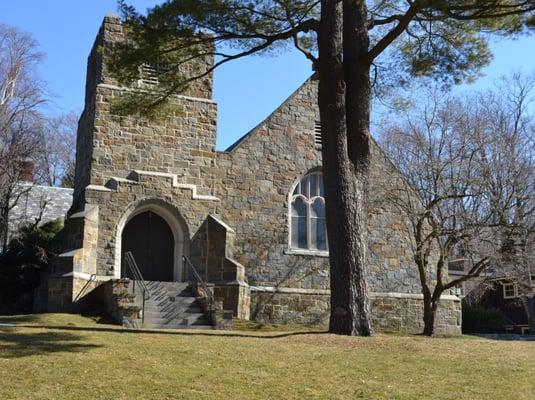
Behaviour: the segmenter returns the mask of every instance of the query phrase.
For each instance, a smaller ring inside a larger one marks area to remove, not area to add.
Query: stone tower
[[[112,116],[110,112],[110,101],[127,89],[119,86],[108,74],[102,55],[116,42],[124,40],[123,28],[118,17],[113,15],[107,15],[102,24],[88,59],[85,105],[79,124],[77,139],[75,187],[73,211],[79,211],[84,208],[86,187],[104,186],[111,177],[126,177],[134,170],[148,170],[176,174],[181,177],[191,174],[192,166],[199,180],[193,183],[202,187],[205,182],[201,182],[200,177],[211,179],[206,169],[214,165],[215,155],[216,127],[217,108],[212,99],[212,74],[194,82],[187,92],[177,100],[178,106],[182,107],[182,112],[180,117],[160,125],[138,118],[121,118]],[[209,58],[201,68],[209,68],[213,63],[213,58]]]
[[[110,113],[110,103],[119,95],[130,88],[121,87],[108,75],[103,55],[115,42],[124,40],[123,28],[118,17],[109,14],[104,20],[88,59],[85,106],[79,122],[77,137],[75,182],[73,201],[64,229],[57,239],[65,251],[55,260],[46,290],[41,291],[47,297],[48,311],[72,310],[86,292],[103,282],[129,276],[122,265],[125,247],[134,252],[140,263],[148,265],[145,272],[149,280],[168,281],[183,281],[187,278],[182,256],[187,255],[206,268],[207,250],[204,244],[208,238],[201,226],[215,225],[211,234],[223,233],[222,242],[232,243],[226,226],[207,216],[220,213],[220,200],[216,192],[216,105],[212,98],[212,73],[194,82],[184,95],[172,97],[180,112],[160,123],[137,117],[119,117]],[[228,265],[224,260],[229,252],[224,245],[219,256],[215,248],[211,249],[210,259],[218,265]],[[199,75],[213,64],[213,58],[208,58],[204,66],[188,67],[187,71]],[[243,274],[243,266],[230,265],[232,271]]]

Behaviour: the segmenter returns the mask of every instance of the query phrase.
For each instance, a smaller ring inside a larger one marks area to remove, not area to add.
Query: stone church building
[[[163,327],[209,326],[231,317],[276,323],[321,323],[329,320],[329,271],[317,101],[317,83],[310,78],[264,121],[224,151],[216,151],[217,104],[212,100],[212,75],[196,81],[185,94],[174,99],[182,112],[164,122],[153,122],[142,118],[113,116],[110,110],[110,102],[128,88],[120,87],[107,74],[101,51],[124,37],[118,16],[106,16],[88,60],[85,103],[77,135],[76,173],[73,203],[58,239],[64,250],[56,259],[43,287],[39,291],[39,308],[51,311],[76,311],[86,303],[110,314],[123,324]],[[404,218],[386,202],[384,194],[391,180],[399,177],[399,173],[378,147],[374,144],[369,229],[369,277],[374,328],[378,330],[420,331],[422,324],[422,305],[418,275],[412,256],[413,245]],[[454,296],[444,296],[437,322],[437,331],[460,333],[460,300]],[[126,254],[132,256],[145,283],[132,287],[135,274]],[[207,316],[206,299],[210,299],[220,312]],[[199,278],[207,284],[203,286],[196,282]],[[151,294],[145,300],[143,289]],[[164,317],[165,308],[173,311]]]

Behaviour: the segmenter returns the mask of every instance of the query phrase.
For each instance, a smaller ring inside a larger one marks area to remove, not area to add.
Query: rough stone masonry
[[[73,204],[60,239],[65,250],[59,257],[45,287],[41,288],[41,309],[72,311],[85,295],[104,282],[123,278],[122,259],[127,226],[132,232],[136,217],[148,213],[164,220],[166,225],[158,234],[169,236],[170,257],[143,268],[167,268],[173,281],[191,280],[191,273],[184,269],[183,256],[187,256],[213,287],[214,295],[222,300],[224,309],[233,311],[234,317],[276,323],[325,323],[329,314],[329,281],[328,252],[321,244],[325,242],[320,147],[316,134],[318,129],[317,82],[310,78],[265,120],[225,151],[216,151],[216,127],[217,105],[212,99],[212,75],[208,75],[173,100],[182,112],[164,122],[152,122],[139,117],[120,117],[111,114],[110,103],[128,88],[120,87],[107,73],[102,54],[116,41],[124,40],[123,29],[117,16],[106,16],[88,60],[85,108],[80,119],[77,140],[76,174]],[[378,146],[374,144],[369,225],[369,277],[374,327],[380,330],[416,332],[422,330],[422,299],[417,271],[412,258],[414,247],[406,219],[387,202],[389,188],[402,177]],[[461,314],[459,298],[447,295],[443,297],[437,320],[437,332],[460,334]],[[143,247],[151,247],[151,236],[143,236]],[[214,63],[210,58],[201,69]]]

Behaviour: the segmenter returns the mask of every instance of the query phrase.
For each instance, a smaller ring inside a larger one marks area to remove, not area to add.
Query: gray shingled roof
[[[9,213],[9,238],[17,231],[20,224],[27,222],[34,222],[39,215],[44,206],[43,216],[40,223],[44,223],[56,219],[64,219],[66,214],[72,203],[73,189],[37,185],[25,182],[18,183],[18,190],[24,192],[15,206]]]

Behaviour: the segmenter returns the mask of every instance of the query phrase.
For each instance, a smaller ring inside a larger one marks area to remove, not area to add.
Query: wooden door
[[[138,266],[144,280],[151,281],[174,281],[174,238],[173,233],[165,220],[158,215],[150,211],[146,211],[135,216],[126,224],[122,234],[122,277],[132,278],[131,272],[124,264],[124,252],[131,251]]]

